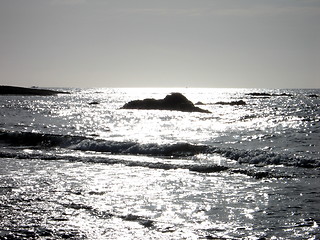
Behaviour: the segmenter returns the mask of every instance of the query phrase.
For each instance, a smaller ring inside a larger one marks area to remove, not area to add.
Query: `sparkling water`
[[[297,89],[293,90],[242,89],[60,89],[72,93],[53,96],[0,96],[0,239],[314,239],[320,239],[320,192],[319,187],[320,147],[320,90]],[[120,109],[124,104],[132,100],[150,98],[161,99],[172,92],[180,92],[190,100],[211,113],[196,113],[156,110],[132,110]],[[229,103],[243,99],[246,105],[233,105]]]

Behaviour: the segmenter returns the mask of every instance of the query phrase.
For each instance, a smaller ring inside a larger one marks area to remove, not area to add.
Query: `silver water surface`
[[[187,239],[196,239],[208,237],[218,237],[242,239],[248,237],[255,239],[262,237],[280,239],[312,239],[319,236],[318,215],[320,193],[318,187],[318,179],[313,178],[291,179],[278,179],[258,180],[238,174],[206,174],[192,173],[185,170],[154,170],[113,165],[77,163],[62,161],[23,160],[1,159],[1,166],[8,166],[1,170],[1,228],[0,233],[10,232],[14,235],[42,237],[42,239],[68,238],[75,239]],[[28,229],[28,234],[21,230]]]
[[[72,94],[47,97],[25,96],[0,96],[1,114],[0,125],[1,131],[38,133],[43,134],[58,134],[63,141],[64,136],[80,136],[87,139],[73,145],[60,143],[54,147],[40,142],[29,147],[27,140],[21,144],[1,142],[0,177],[0,239],[201,239],[209,238],[248,239],[320,239],[319,220],[319,168],[305,168],[282,165],[293,158],[295,163],[312,163],[315,167],[319,161],[319,139],[320,135],[319,98],[308,97],[312,94],[320,94],[319,90],[208,89],[68,89]],[[211,114],[178,112],[174,111],[144,111],[120,109],[123,104],[134,99],[154,98],[160,99],[171,92],[181,92],[194,103],[199,102],[206,103],[198,107],[210,110]],[[218,151],[181,157],[152,155],[152,147],[159,148],[180,142],[213,147]],[[274,174],[266,178],[258,179],[239,171],[225,171],[210,173],[195,172],[179,166],[210,163],[248,171],[266,171]],[[124,153],[115,154],[105,151],[111,143],[139,143],[141,148],[147,148],[149,155]],[[275,94],[288,93],[293,96],[252,97],[246,94],[257,91]],[[214,103],[236,101],[242,99],[248,104],[242,106],[219,105]],[[166,170],[137,162],[168,164],[172,167]],[[297,166],[311,166],[302,164]]]

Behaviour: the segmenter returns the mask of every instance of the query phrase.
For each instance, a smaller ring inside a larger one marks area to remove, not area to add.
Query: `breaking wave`
[[[79,151],[87,151],[105,153],[112,155],[142,155],[156,157],[167,157],[182,158],[194,156],[201,154],[214,154],[236,161],[241,164],[280,165],[300,167],[311,168],[320,167],[320,159],[302,158],[287,154],[282,154],[274,152],[261,150],[246,150],[231,148],[225,148],[206,145],[202,145],[187,143],[163,144],[157,144],[153,143],[147,144],[142,144],[135,142],[123,142],[97,139],[80,136],[35,133],[27,132],[18,132],[0,131],[0,143],[10,146],[30,146],[42,149],[56,147]],[[189,165],[185,167],[164,163],[145,162],[145,163],[132,161],[128,163],[121,162],[122,160],[110,158],[104,158],[103,161],[110,164],[115,163],[119,163],[132,166],[134,165],[152,168],[172,169],[181,168],[192,169],[198,172],[210,172],[217,171],[216,166],[207,168],[197,165]],[[0,157],[8,157],[29,158],[21,154],[18,156],[11,152],[1,152]],[[50,155],[48,156],[42,156],[41,154],[37,157],[46,159],[56,159],[60,157]],[[218,169],[219,171],[226,169]]]

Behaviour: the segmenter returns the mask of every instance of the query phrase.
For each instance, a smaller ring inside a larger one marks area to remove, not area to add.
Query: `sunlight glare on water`
[[[245,94],[259,90],[249,89],[187,89],[70,89],[71,95],[60,95],[44,99],[36,96],[6,97],[0,98],[3,114],[1,119],[0,180],[0,206],[1,216],[0,237],[34,239],[113,239],[204,239],[208,238],[235,239],[319,239],[319,152],[318,148],[319,128],[319,99],[311,99],[307,90],[288,90],[293,96],[254,97]],[[161,99],[171,92],[181,92],[193,103],[202,102],[201,108],[209,110],[213,113],[190,113],[175,111],[142,110],[120,109],[124,104],[132,100],[150,98]],[[245,100],[245,105],[229,105],[231,101]],[[275,94],[278,90],[260,90]],[[215,164],[224,168],[218,171]],[[228,104],[216,104],[221,101]]]

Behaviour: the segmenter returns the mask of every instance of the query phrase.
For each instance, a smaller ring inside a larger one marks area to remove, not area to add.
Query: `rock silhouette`
[[[163,99],[151,99],[137,100],[131,101],[125,104],[122,108],[123,109],[133,109],[154,110],[169,110],[173,111],[194,112],[211,113],[210,111],[197,107],[183,95],[180,93],[172,93],[168,95]]]
[[[29,95],[46,96],[50,96],[58,94],[69,94],[69,92],[56,91],[44,89],[33,88],[29,88],[10,86],[0,86],[0,95]]]
[[[225,102],[218,102],[214,104],[223,105],[229,105],[233,106],[246,105],[246,102],[242,100],[237,101]]]
[[[93,101],[88,103],[90,105],[98,105],[100,103],[97,101]]]
[[[274,94],[262,92],[252,92],[254,93],[250,93],[246,94],[246,95],[254,97],[282,97],[280,96],[287,97],[293,97],[293,95],[292,94],[284,93],[279,94],[273,93]]]

